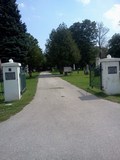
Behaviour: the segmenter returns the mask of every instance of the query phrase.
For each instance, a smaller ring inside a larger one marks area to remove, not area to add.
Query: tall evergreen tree
[[[16,4],[16,0],[0,0],[0,59],[4,62],[8,61],[11,57],[14,61],[17,61],[23,63],[25,62],[24,59],[26,57],[27,53],[25,44],[26,38],[25,34],[26,32],[26,26],[21,20],[21,16],[18,9],[18,5]]]

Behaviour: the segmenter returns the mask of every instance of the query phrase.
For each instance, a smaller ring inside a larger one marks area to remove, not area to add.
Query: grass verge
[[[14,115],[23,109],[33,98],[35,94],[38,80],[38,77],[39,73],[34,73],[32,78],[27,77],[26,82],[26,90],[23,94],[21,99],[18,101],[9,102],[11,103],[9,104],[13,104],[11,105],[8,104],[10,103],[5,103],[3,99],[3,96],[0,96],[0,122],[1,122],[8,119],[9,118],[13,115]]]
[[[74,72],[70,75],[68,76],[64,76],[61,78],[76,86],[84,90],[97,96],[100,97],[104,98],[104,99],[119,103],[120,103],[120,95],[116,95],[112,96],[106,95],[104,92],[97,88],[91,88],[89,85],[89,75],[84,75],[83,71],[78,72],[80,73]]]

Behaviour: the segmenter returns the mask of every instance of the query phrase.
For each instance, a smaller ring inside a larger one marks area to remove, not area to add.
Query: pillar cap
[[[13,59],[9,59],[9,63],[13,63],[14,62]]]
[[[111,59],[112,58],[110,54],[108,54],[107,57],[107,59]]]

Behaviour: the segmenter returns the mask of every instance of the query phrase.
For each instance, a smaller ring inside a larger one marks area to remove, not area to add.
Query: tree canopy
[[[73,64],[78,62],[80,59],[80,52],[76,44],[71,35],[71,33],[68,29],[66,25],[63,23],[64,24],[60,24],[58,28],[55,30],[54,28],[52,31],[47,42],[46,47],[46,52],[48,61],[50,62],[52,66],[57,66],[59,70],[62,70],[64,66],[69,66]]]
[[[38,46],[38,42],[37,39],[36,39],[30,34],[26,34],[27,38],[27,42],[26,44],[28,52],[27,53],[26,60],[26,64],[28,64],[29,73],[31,73],[34,69],[38,70],[38,68],[40,68],[44,60],[44,56],[43,56],[41,48]]]
[[[0,60],[1,58],[2,62],[9,61],[7,60],[11,58],[14,60],[19,62],[24,63],[24,58],[25,58],[27,54],[25,42],[26,42],[26,35],[25,37],[26,30],[26,26],[21,20],[21,16],[19,12],[18,7],[16,3],[16,0],[1,0],[0,3]]]
[[[27,33],[27,29],[25,23],[22,23],[21,18],[20,11],[19,13],[17,2],[16,4],[16,0],[0,0],[0,58],[2,62],[2,63],[7,61],[12,58],[14,61],[19,62],[24,66],[28,65],[29,71],[30,74],[33,70],[34,69],[38,69],[41,65],[43,63],[44,57],[41,49],[38,45],[38,41],[31,35]]]
[[[86,65],[87,64],[89,64],[92,59],[90,59],[96,56],[92,54],[95,52],[91,52],[92,50],[92,46],[93,48],[97,41],[96,39],[97,37],[97,32],[96,23],[93,21],[92,23],[90,20],[86,19],[87,20],[82,21],[82,23],[79,22],[75,23],[71,26],[70,26],[69,30],[71,31],[72,35],[72,36],[81,52],[81,59],[80,63],[82,67]]]
[[[120,34],[118,33],[119,34],[114,34],[110,40],[109,41],[109,48],[108,53],[113,57],[115,57],[120,58]]]

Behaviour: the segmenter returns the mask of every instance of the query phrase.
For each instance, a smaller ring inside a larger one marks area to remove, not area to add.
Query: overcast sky
[[[82,20],[89,19],[92,21],[101,22],[103,22],[105,26],[109,28],[110,30],[108,36],[109,39],[113,34],[118,33],[120,33],[120,27],[118,23],[120,19],[120,0],[17,0],[17,3],[19,7],[20,13],[22,16],[22,22],[26,22],[28,32],[32,34],[38,41],[40,46],[44,51],[46,40],[48,39],[52,29],[56,29],[59,25],[60,23],[64,22],[68,27],[72,25],[75,22],[82,22]]]

